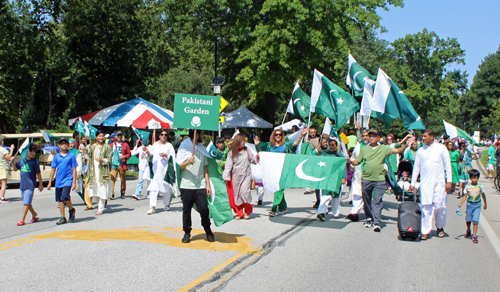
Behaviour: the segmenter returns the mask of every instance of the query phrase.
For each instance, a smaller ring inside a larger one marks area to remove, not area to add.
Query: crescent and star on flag
[[[312,176],[306,175],[303,170],[303,165],[310,159],[306,159],[304,160],[298,164],[295,170],[295,174],[301,179],[316,182],[321,181],[325,179],[326,177],[319,178]],[[324,166],[326,166],[326,163],[321,161],[317,164],[321,167]]]

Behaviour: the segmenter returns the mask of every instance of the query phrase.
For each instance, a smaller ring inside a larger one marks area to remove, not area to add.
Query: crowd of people
[[[325,221],[330,207],[333,218],[338,218],[341,194],[348,188],[349,203],[353,205],[346,218],[355,222],[360,220],[360,211],[364,211],[365,219],[364,226],[378,232],[382,230],[381,219],[384,195],[394,191],[386,178],[390,173],[408,182],[402,185],[406,191],[420,194],[422,225],[421,240],[427,240],[431,231],[434,218],[438,237],[444,237],[447,212],[447,195],[452,194],[462,199],[459,208],[467,201],[466,219],[467,227],[466,237],[477,243],[477,225],[482,204],[486,210],[486,198],[482,186],[478,183],[479,172],[472,168],[471,161],[480,157],[479,148],[463,140],[451,139],[445,134],[439,139],[431,129],[424,130],[420,142],[412,133],[400,140],[390,133],[384,137],[376,129],[364,130],[357,124],[358,130],[346,133],[347,141],[327,135],[319,135],[314,128],[292,128],[292,134],[299,132],[292,142],[281,128],[272,131],[268,142],[262,142],[259,136],[240,133],[233,136],[218,137],[212,142],[218,154],[216,160],[219,172],[233,195],[228,199],[237,219],[250,219],[253,211],[251,189],[255,187],[258,195],[257,206],[262,206],[265,190],[262,181],[253,176],[251,165],[259,165],[259,151],[296,154],[300,142],[309,143],[311,155],[334,156],[346,160],[346,171],[341,174],[342,185],[336,190],[306,190],[305,194],[316,193],[316,201],[313,206],[320,221]],[[120,180],[120,198],[125,198],[127,161],[133,154],[138,157],[138,182],[132,198],[140,201],[145,184],[149,203],[148,215],[155,214],[159,195],[163,196],[163,209],[168,212],[173,194],[180,194],[183,206],[183,243],[189,243],[192,226],[191,211],[194,205],[201,217],[207,240],[211,242],[215,240],[210,224],[207,198],[212,192],[207,169],[208,159],[213,157],[205,148],[205,132],[189,130],[189,135],[183,140],[176,136],[174,146],[170,142],[168,130],[162,130],[145,145],[140,138],[131,145],[124,140],[123,132],[118,131],[109,135],[99,130],[91,144],[76,132],[71,139],[60,139],[58,143],[60,150],[53,158],[49,182],[55,177],[55,195],[61,215],[57,225],[75,221],[76,211],[72,203],[72,194],[77,194],[86,204],[86,211],[94,209],[97,203],[95,215],[102,215],[106,209],[107,201],[115,199],[115,183]],[[32,214],[31,223],[37,222],[39,218],[32,205],[34,189],[43,190],[43,186],[39,162],[35,159],[36,147],[30,144],[27,158],[14,163],[15,156],[13,144],[9,150],[0,147],[0,160],[1,202],[9,202],[4,196],[11,163],[13,171],[21,171],[20,187],[23,206],[21,218],[17,225],[25,225],[28,211]],[[492,178],[500,159],[500,142],[490,143],[488,151],[487,178]],[[288,208],[283,189],[274,193],[270,217],[286,213]],[[164,181],[167,173],[175,170],[175,164],[179,165],[180,184],[169,184]],[[410,163],[413,171],[409,174],[398,170],[403,162]],[[254,149],[247,147],[253,138]],[[51,191],[52,182],[46,188]],[[0,146],[4,143],[0,137]],[[472,222],[473,231],[469,230]]]

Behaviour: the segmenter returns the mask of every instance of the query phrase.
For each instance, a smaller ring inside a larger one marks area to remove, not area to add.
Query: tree
[[[417,112],[421,115],[424,125],[428,125],[428,117],[429,113],[438,108],[447,105],[450,98],[458,99],[461,92],[465,90],[467,82],[467,74],[458,70],[450,70],[446,68],[452,64],[465,64],[463,59],[465,51],[461,49],[459,44],[455,38],[440,39],[435,32],[428,32],[425,28],[423,31],[415,34],[410,34],[403,38],[398,39],[393,42],[388,52],[394,62],[391,76],[405,93]]]
[[[466,106],[466,112],[473,126],[479,124],[480,130],[490,134],[497,133],[500,125],[500,105],[499,101],[500,97],[500,47],[496,52],[485,57],[485,58],[479,66],[470,89],[465,96],[467,103],[473,106]]]

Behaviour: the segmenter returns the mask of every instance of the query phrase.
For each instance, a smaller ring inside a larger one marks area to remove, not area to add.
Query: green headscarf
[[[71,148],[73,149],[69,149],[69,152],[73,154],[76,157],[79,152],[79,150],[75,147]],[[73,142],[73,143],[76,147],[75,143],[75,140],[73,139],[71,139],[67,141],[72,142]]]

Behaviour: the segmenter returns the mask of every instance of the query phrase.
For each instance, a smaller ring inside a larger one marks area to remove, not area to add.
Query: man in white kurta
[[[450,158],[447,147],[434,141],[434,132],[430,128],[424,131],[422,138],[424,144],[417,152],[412,177],[410,190],[414,190],[420,173],[420,196],[422,216],[421,239],[427,240],[432,229],[432,220],[435,215],[435,219],[438,237],[444,237],[444,226],[446,225],[447,207],[447,191],[451,190],[452,172]]]
[[[362,195],[362,188],[361,184],[362,176],[362,165],[354,166],[350,166],[354,171],[354,173],[350,189],[350,195],[352,202],[352,206],[351,211],[347,218],[352,221],[359,221],[359,213],[364,205]],[[353,151],[352,155],[351,160],[356,160],[360,152],[362,147],[369,144],[368,135],[368,131],[366,128],[362,133],[362,141],[357,143]]]
[[[171,143],[167,142],[167,131],[163,130],[160,134],[160,140],[156,142],[151,146],[144,149],[153,157],[152,172],[153,170],[154,175],[147,189],[150,194],[150,210],[146,213],[149,215],[154,214],[156,209],[158,194],[162,192],[163,198],[164,210],[166,211],[170,210],[171,188],[164,180],[165,174],[168,168],[168,162],[170,157],[175,158],[175,151]],[[173,163],[175,164],[175,159]]]

